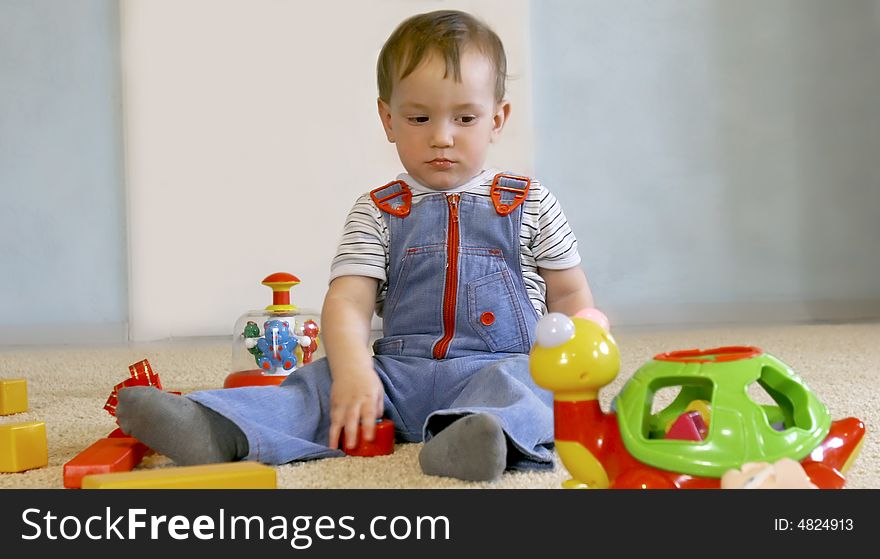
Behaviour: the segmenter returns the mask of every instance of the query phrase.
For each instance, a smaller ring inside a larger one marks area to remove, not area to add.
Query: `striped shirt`
[[[554,270],[568,269],[580,264],[577,241],[557,199],[540,183],[532,178],[528,195],[522,206],[522,223],[520,231],[520,260],[528,296],[539,316],[546,313],[546,284],[538,272],[539,268]],[[386,295],[389,270],[390,237],[383,213],[372,201],[367,192],[358,198],[348,215],[337,251],[331,265],[330,281],[340,276],[357,275],[379,279],[376,307],[377,315],[382,316],[382,306]],[[498,170],[488,169],[461,186],[442,193],[468,193],[489,198],[492,181]],[[417,204],[421,197],[439,192],[419,184],[409,174],[401,174],[396,178],[405,182],[412,190],[412,204]]]

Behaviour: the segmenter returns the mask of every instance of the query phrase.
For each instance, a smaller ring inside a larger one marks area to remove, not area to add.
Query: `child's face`
[[[452,75],[443,78],[447,68],[441,56],[431,55],[408,76],[394,84],[389,104],[379,100],[379,113],[389,141],[395,143],[402,163],[407,172],[421,184],[436,190],[447,190],[461,185],[482,171],[490,143],[498,136],[509,114],[510,106],[506,101],[496,103],[494,93],[495,75],[492,63],[484,56],[475,50],[465,50],[461,57],[461,82],[456,82]]]

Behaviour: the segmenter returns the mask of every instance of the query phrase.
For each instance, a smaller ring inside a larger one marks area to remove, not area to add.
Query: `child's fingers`
[[[339,447],[340,437],[342,428],[342,424],[337,413],[331,413],[331,424],[329,430],[328,446],[332,449],[338,449]]]
[[[374,406],[365,406],[362,407],[361,414],[361,424],[364,440],[369,441],[374,441],[374,436],[376,420],[376,414]]]
[[[358,406],[355,404],[340,405],[332,406],[330,415],[331,421],[328,446],[332,449],[339,449],[343,447],[350,447],[356,444],[357,433],[355,427],[354,431],[354,443],[351,442],[352,438],[350,424],[354,421],[356,426],[358,415]]]
[[[344,428],[345,448],[354,448],[357,444],[359,421],[360,423],[359,406],[354,406],[348,410]]]
[[[376,410],[375,417],[378,418],[382,417],[384,414],[384,393],[380,391],[377,396],[376,405]]]

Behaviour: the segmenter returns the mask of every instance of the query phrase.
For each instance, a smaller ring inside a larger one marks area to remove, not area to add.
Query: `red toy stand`
[[[270,375],[266,374],[260,369],[253,369],[249,370],[237,371],[229,374],[224,381],[224,388],[235,388],[249,386],[276,386],[281,384],[287,377],[286,375]]]
[[[271,386],[280,384],[297,369],[324,355],[319,339],[319,313],[299,309],[291,303],[290,289],[301,282],[297,277],[285,272],[276,272],[263,279],[262,283],[273,290],[272,304],[261,310],[248,311],[236,320],[233,332],[233,350],[230,371],[224,382],[224,388],[235,388],[247,386]]]

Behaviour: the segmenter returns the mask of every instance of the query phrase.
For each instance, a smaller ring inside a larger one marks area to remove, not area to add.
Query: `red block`
[[[373,441],[366,441],[362,435],[362,428],[359,428],[358,440],[357,445],[353,448],[348,448],[342,447],[343,452],[350,456],[355,456],[366,457],[392,454],[394,449],[394,425],[392,421],[388,419],[383,419],[377,422],[375,428]],[[344,429],[340,439],[344,440]]]
[[[681,414],[666,434],[666,439],[672,439],[698,441],[703,441],[707,433],[707,428],[700,414],[697,411]]]
[[[64,488],[80,488],[83,477],[87,475],[126,471],[130,471],[140,463],[149,448],[135,438],[127,437],[123,438],[115,437],[100,439],[64,465]]]

